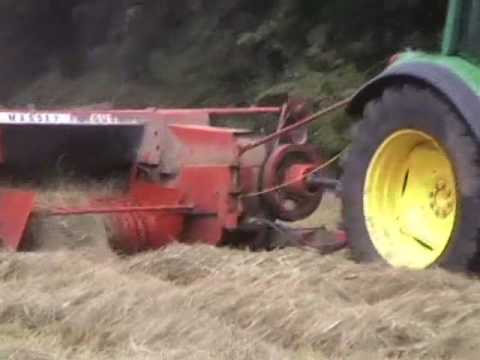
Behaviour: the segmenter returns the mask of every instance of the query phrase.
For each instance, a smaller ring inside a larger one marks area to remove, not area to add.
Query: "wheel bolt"
[[[446,186],[446,184],[444,180],[438,180],[436,186],[437,189],[440,190],[444,189]]]

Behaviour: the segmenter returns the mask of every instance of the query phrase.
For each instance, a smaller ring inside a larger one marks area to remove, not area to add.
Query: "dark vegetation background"
[[[34,106],[39,107],[60,107],[102,103],[117,107],[235,105],[279,102],[291,94],[313,98],[317,108],[349,94],[367,78],[381,70],[390,55],[407,47],[435,50],[440,44],[447,0],[174,0],[0,0],[0,105],[12,107]],[[332,151],[341,146],[344,122],[338,121],[335,126],[320,127],[323,145]]]

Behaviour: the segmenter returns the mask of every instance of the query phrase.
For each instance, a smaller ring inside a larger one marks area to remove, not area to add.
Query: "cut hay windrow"
[[[324,257],[297,249],[255,253],[199,246],[174,245],[162,251],[149,253],[128,259],[114,257],[101,259],[88,252],[68,252],[0,255],[0,351],[29,351],[33,354],[44,354],[45,359],[230,359],[301,359],[475,359],[480,349],[476,340],[480,335],[477,315],[480,311],[480,284],[465,277],[438,270],[415,272],[393,269],[380,265],[358,265],[348,260],[348,252]]]

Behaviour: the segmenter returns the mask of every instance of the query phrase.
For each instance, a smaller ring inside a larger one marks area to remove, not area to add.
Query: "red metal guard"
[[[1,189],[0,192],[0,243],[9,250],[15,251],[20,249],[22,244],[22,240],[26,227],[27,223],[35,205],[36,194],[35,192],[5,189]]]

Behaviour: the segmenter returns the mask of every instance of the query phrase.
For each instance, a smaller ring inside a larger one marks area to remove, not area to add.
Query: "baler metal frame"
[[[256,216],[269,219],[283,217],[262,201],[262,197],[284,189],[310,206],[298,212],[285,210],[287,220],[293,221],[304,217],[317,208],[323,194],[322,177],[317,177],[310,185],[307,180],[338,158],[323,164],[313,148],[305,144],[307,139],[305,126],[319,117],[348,104],[347,99],[315,114],[305,113],[305,103],[294,102],[278,107],[180,109],[112,110],[31,111],[0,110],[0,165],[8,160],[8,153],[1,140],[3,135],[2,126],[57,126],[76,127],[143,127],[143,133],[131,171],[127,194],[118,199],[93,199],[85,207],[69,207],[53,206],[45,208],[37,206],[37,191],[0,188],[0,241],[10,250],[22,250],[25,246],[23,240],[28,221],[34,216],[71,216],[89,214],[108,214],[106,225],[110,235],[110,243],[114,249],[127,253],[134,253],[145,249],[160,248],[177,239],[186,242],[202,241],[214,245],[224,243],[229,234],[242,231],[242,219]],[[278,129],[272,134],[258,138],[246,130],[209,126],[212,118],[226,116],[253,116],[263,114],[279,116]],[[158,170],[165,156],[172,151],[183,152],[175,147],[177,142],[186,147],[187,159],[181,164],[167,160],[163,170]],[[283,162],[292,150],[301,160],[289,160],[288,164]],[[304,132],[298,139],[291,135],[294,131]],[[277,168],[263,169],[273,162]],[[270,197],[270,203],[281,200]],[[278,172],[282,172],[282,177],[278,179]],[[326,185],[333,181],[326,179]]]

